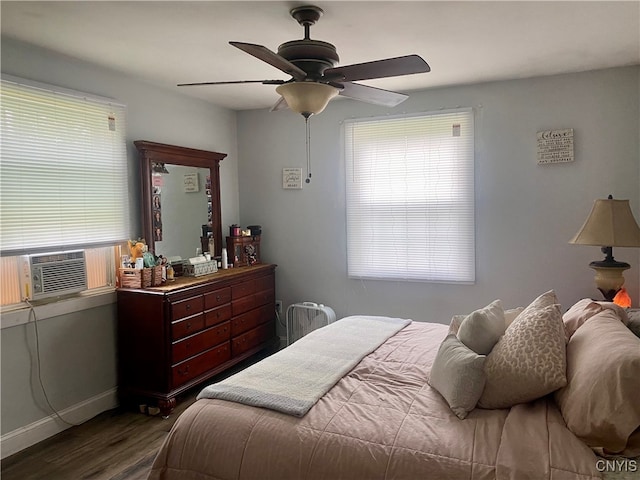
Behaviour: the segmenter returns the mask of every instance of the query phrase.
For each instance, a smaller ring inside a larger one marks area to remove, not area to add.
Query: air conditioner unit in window
[[[58,252],[43,254],[26,255],[22,257],[21,281],[23,298],[36,300],[44,298],[65,295],[82,291],[88,288],[85,253],[82,249],[76,251]]]

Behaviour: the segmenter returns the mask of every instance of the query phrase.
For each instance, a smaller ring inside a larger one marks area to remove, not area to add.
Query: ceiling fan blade
[[[287,109],[288,105],[284,97],[280,97],[278,101],[271,107],[270,112]]]
[[[230,44],[235,47],[240,49],[249,54],[269,64],[290,75],[297,81],[304,80],[307,76],[306,72],[276,53],[261,45],[231,41]]]
[[[354,83],[347,82],[342,84],[343,88],[339,93],[339,95],[353,99],[370,103],[389,107],[393,107],[401,103],[408,98],[408,95],[400,93],[363,85]]]
[[[287,82],[283,80],[241,80],[239,81],[228,81],[208,82],[186,83],[176,85],[179,86],[188,86],[211,85],[239,84],[250,83],[259,83],[267,85],[280,85]]]
[[[333,81],[343,81],[348,82],[389,77],[406,75],[418,73],[425,73],[431,71],[429,66],[419,55],[407,55],[409,56],[398,57],[362,63],[335,67],[324,70],[324,78]]]

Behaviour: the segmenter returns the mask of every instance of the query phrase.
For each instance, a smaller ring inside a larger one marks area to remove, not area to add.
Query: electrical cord
[[[286,328],[286,324],[282,321],[280,313],[276,307],[275,312],[275,313],[278,323],[284,328]]]
[[[31,318],[33,318],[35,337],[37,371],[37,378],[47,406],[60,421],[70,426],[76,426],[80,425],[66,420],[61,415],[52,405],[49,398],[44,385],[41,373],[41,368],[40,345],[39,336],[38,321],[34,306],[26,299],[23,300],[29,307],[28,323],[31,323]]]

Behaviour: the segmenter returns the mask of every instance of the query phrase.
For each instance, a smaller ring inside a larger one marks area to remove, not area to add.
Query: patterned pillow
[[[494,346],[505,332],[505,320],[504,311],[500,300],[496,300],[487,306],[473,312],[464,319],[460,325],[457,335],[460,341],[476,353],[482,355],[486,355],[490,353]]]
[[[449,334],[442,343],[432,366],[428,383],[444,397],[451,409],[460,419],[464,419],[470,411],[474,409],[485,385],[485,378],[483,367],[486,357],[475,353],[459,341],[455,334]]]
[[[513,322],[488,356],[485,363],[486,385],[478,404],[481,408],[507,408],[519,403],[529,402],[552,392],[566,385],[566,352],[565,335],[560,307],[554,292],[550,291],[542,295],[532,302]]]

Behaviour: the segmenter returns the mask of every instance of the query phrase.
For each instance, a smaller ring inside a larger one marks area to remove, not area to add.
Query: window
[[[469,110],[457,110],[408,116],[345,121],[344,134],[346,177],[348,275],[354,278],[362,278],[451,283],[472,283],[475,279],[474,166],[473,112]]]
[[[15,303],[15,280],[8,283],[18,255],[83,248],[86,252],[90,289],[112,284],[113,247],[129,237],[129,209],[125,125],[125,107],[110,100],[2,75],[0,94],[0,119],[2,155],[0,159],[0,252],[2,256],[2,304]]]

